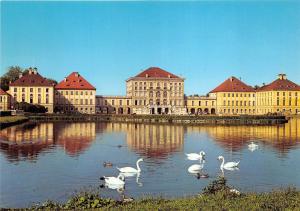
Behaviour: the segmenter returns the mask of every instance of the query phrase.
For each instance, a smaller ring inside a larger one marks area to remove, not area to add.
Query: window
[[[226,105],[226,101],[224,99],[223,103],[224,107]]]
[[[76,91],[75,94],[78,95],[78,91]]]
[[[228,106],[230,106],[230,101],[228,101]]]
[[[138,105],[138,101],[136,99],[135,101],[135,105]]]
[[[68,91],[66,91],[66,95],[68,95]]]
[[[119,100],[119,105],[122,105],[122,100]]]
[[[14,88],[14,92],[17,92],[17,88]]]
[[[46,93],[50,92],[49,91],[49,88],[46,88]]]
[[[73,95],[73,91],[70,91],[70,95]]]
[[[38,104],[42,103],[41,102],[41,94],[38,94]]]
[[[129,100],[127,100],[127,105],[129,105]]]
[[[114,105],[114,100],[112,100],[112,105]]]
[[[22,88],[22,92],[25,92],[25,88]]]
[[[47,93],[46,95],[46,104],[50,103],[49,102],[49,97]]]
[[[88,105],[88,99],[85,99],[85,105]]]
[[[201,106],[201,101],[199,101],[198,105]]]
[[[230,97],[230,93],[228,93],[228,97]]]
[[[90,105],[93,105],[93,99],[90,99]]]
[[[164,97],[167,97],[167,91],[164,91],[163,94]]]
[[[206,107],[208,105],[208,101],[206,101],[205,103]]]
[[[33,88],[30,88],[30,92],[33,92]]]
[[[22,102],[25,102],[25,94],[22,94]]]
[[[32,105],[33,101],[33,94],[30,94],[30,102]]]
[[[83,105],[83,99],[80,99],[80,104]]]

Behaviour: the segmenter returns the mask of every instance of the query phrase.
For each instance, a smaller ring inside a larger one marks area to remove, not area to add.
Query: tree
[[[23,71],[21,67],[17,66],[11,66],[7,69],[9,70],[2,76],[1,75],[0,81],[1,89],[4,89],[2,90],[7,91],[9,88],[9,83],[14,81],[18,79],[21,72],[22,74],[23,72]]]

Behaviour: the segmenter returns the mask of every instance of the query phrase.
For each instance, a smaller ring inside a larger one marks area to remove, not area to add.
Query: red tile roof
[[[55,86],[55,89],[69,89],[90,90],[95,90],[97,89],[93,86],[86,80],[77,72],[72,72],[72,73],[59,83]]]
[[[136,77],[142,77],[147,78],[145,77],[160,78],[181,78],[177,76],[160,68],[156,67],[151,67],[147,69],[135,76]]]
[[[24,75],[20,78],[13,82],[8,85],[10,86],[54,86],[54,84],[46,78],[42,77],[38,72],[30,72]]]
[[[2,89],[0,87],[0,95],[10,95]]]
[[[210,92],[210,93],[221,92],[255,92],[255,90],[250,86],[249,86],[241,81],[235,77],[232,76],[226,80],[221,84],[211,91]]]
[[[293,82],[287,79],[277,79],[271,83],[261,87],[256,91],[300,91],[300,86]]]

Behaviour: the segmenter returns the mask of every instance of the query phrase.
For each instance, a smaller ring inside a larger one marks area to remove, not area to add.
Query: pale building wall
[[[61,111],[65,112],[76,113],[76,112],[81,113],[94,114],[96,109],[96,97],[95,99],[96,91],[94,90],[80,90],[76,89],[76,90],[57,89],[55,92],[55,106],[57,111]]]
[[[96,109],[97,113],[112,114],[130,114],[132,113],[131,106],[131,98],[130,98],[123,96],[96,96]]]
[[[0,95],[0,111],[6,111],[11,109],[11,96],[7,94],[5,95]]]
[[[263,114],[279,112],[284,113],[293,114],[297,114],[300,110],[300,91],[258,91],[256,94],[257,107],[256,110],[257,114]]]
[[[126,80],[126,95],[132,99],[132,105],[133,113],[140,114],[163,113],[184,114],[186,110],[184,106],[184,79],[180,78],[152,78],[134,77]]]
[[[190,114],[215,114],[216,112],[216,99],[215,97],[197,96],[188,96],[190,97],[186,97],[186,102],[187,112]]]
[[[47,108],[48,109],[48,113],[53,113],[54,101],[54,87],[52,86],[10,86],[9,89],[9,93],[12,97],[12,103],[15,102],[24,102],[32,104],[38,104],[43,106]]]
[[[233,115],[247,114],[251,115],[256,113],[256,93],[254,92],[217,92],[216,95],[216,106],[217,112],[218,114]]]

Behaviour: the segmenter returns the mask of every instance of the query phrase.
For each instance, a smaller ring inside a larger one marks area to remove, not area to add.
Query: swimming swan
[[[251,151],[256,151],[254,150],[258,149],[258,145],[253,142],[250,142],[252,143],[248,145],[248,149]]]
[[[201,171],[203,169],[204,165],[203,163],[199,164],[195,164],[191,165],[188,169],[188,172],[193,173],[191,174],[197,173]]]
[[[127,167],[119,168],[117,167],[118,170],[122,173],[136,173],[141,172],[141,170],[139,166],[139,162],[143,161],[143,159],[141,158],[139,159],[138,159],[136,163],[137,169],[136,169],[132,167]]]
[[[191,153],[187,154],[186,155],[189,160],[203,160],[205,155],[205,152],[204,151],[200,151],[200,153],[199,154],[195,153]]]
[[[118,175],[118,177],[107,177],[105,176],[99,179],[106,181],[105,182],[106,184],[110,186],[121,186],[125,185],[125,177],[122,175]]]
[[[239,164],[240,161],[236,162],[227,162],[226,164],[223,156],[219,156],[218,159],[218,160],[222,160],[222,162],[220,168],[223,169],[230,170],[236,168]]]

